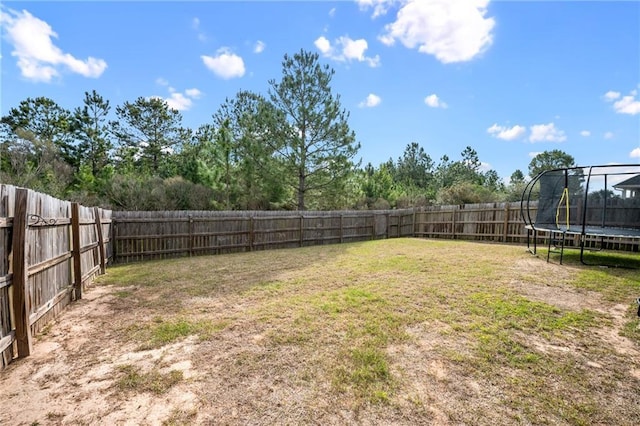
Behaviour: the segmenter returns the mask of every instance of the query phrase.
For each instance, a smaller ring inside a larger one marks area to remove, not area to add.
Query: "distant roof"
[[[640,188],[640,174],[639,174],[619,183],[615,185],[614,184],[614,188],[619,189],[625,189]]]

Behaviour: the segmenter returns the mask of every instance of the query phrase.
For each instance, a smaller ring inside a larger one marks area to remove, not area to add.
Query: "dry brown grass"
[[[640,416],[640,331],[633,301],[640,295],[637,272],[552,264],[530,256],[522,247],[445,241],[399,239],[361,243],[144,263],[111,268],[91,294],[101,293],[86,314],[85,341],[78,347],[55,348],[55,356],[34,357],[34,362],[54,362],[64,356],[73,367],[65,380],[88,388],[113,403],[98,405],[87,393],[80,393],[75,404],[86,409],[72,412],[64,403],[31,413],[30,421],[46,422],[47,412],[66,423],[131,421],[143,424],[514,424],[636,424]],[[36,368],[9,368],[7,375],[37,376]],[[54,332],[62,323],[41,339],[65,342],[69,339]],[[40,391],[64,395],[64,385],[48,391],[43,382]],[[143,407],[142,414],[133,411],[135,403]],[[5,394],[3,406],[15,400]],[[74,315],[75,305],[61,321]]]

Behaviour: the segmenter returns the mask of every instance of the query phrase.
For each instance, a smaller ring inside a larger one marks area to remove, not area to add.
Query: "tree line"
[[[449,204],[518,200],[526,180],[524,173],[517,169],[506,184],[494,170],[482,171],[478,153],[468,146],[455,161],[444,155],[437,164],[417,142],[409,142],[401,156],[377,166],[360,164],[356,158],[360,145],[348,123],[350,113],[341,106],[340,96],[332,92],[331,81],[335,71],[319,62],[319,55],[302,50],[292,55],[284,55],[280,80],[269,80],[267,94],[241,90],[232,98],[227,98],[211,116],[211,121],[194,129],[183,126],[181,112],[171,108],[164,99],[139,97],[115,107],[96,91],[86,92],[81,105],[69,111],[47,97],[26,98],[0,119],[0,182],[26,187],[62,198],[114,209],[150,210],[197,209],[241,210],[252,209],[372,209],[416,206],[438,203]],[[543,169],[574,165],[573,157],[556,150],[538,154],[528,167],[531,177]]]

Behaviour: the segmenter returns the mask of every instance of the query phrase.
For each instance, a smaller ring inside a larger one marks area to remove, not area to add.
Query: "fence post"
[[[510,211],[510,207],[509,202],[505,203],[505,209],[504,214],[505,216],[504,221],[503,238],[503,242],[507,242],[508,235],[509,221]]]
[[[386,238],[389,239],[390,237],[390,215],[388,211],[386,214]]]
[[[455,229],[456,225],[456,206],[452,206],[452,239],[455,239],[456,235]]]
[[[344,216],[341,212],[340,217],[340,243],[343,243],[344,239],[344,226],[343,222],[344,218]]]
[[[15,329],[18,357],[20,358],[29,356],[33,348],[33,344],[29,319],[29,299],[27,295],[28,271],[28,266],[26,262],[27,256],[27,241],[28,225],[27,216],[29,192],[27,189],[16,189],[15,200],[15,211],[12,234],[12,248],[13,258],[12,262],[13,274],[12,284],[11,288],[13,293],[13,307],[15,322]]]
[[[96,206],[94,209],[94,214],[96,219],[96,223],[98,240],[99,247],[100,265],[100,273],[104,274],[106,270],[106,262],[104,244],[104,239],[100,213],[100,209]]]
[[[72,215],[71,220],[72,244],[72,254],[73,262],[74,280],[75,296],[77,300],[82,299],[82,272],[81,257],[80,234],[79,204],[74,202],[71,206],[71,211]]]
[[[371,217],[371,228],[372,226],[371,239],[374,240],[375,240],[376,235],[375,222],[375,214],[372,214]]]
[[[304,239],[304,217],[302,213],[300,215],[300,247],[303,247]]]
[[[254,235],[254,225],[255,227],[253,215],[252,217],[251,215],[249,218],[249,251],[253,251],[254,241],[255,236]]]
[[[416,209],[414,206],[413,211],[413,224],[412,237],[414,237],[415,239],[416,235],[417,231],[416,232],[417,226],[416,220],[417,216],[416,213]]]
[[[188,237],[189,241],[188,245],[189,253],[189,257],[192,257],[193,253],[193,217],[192,215],[188,215]]]

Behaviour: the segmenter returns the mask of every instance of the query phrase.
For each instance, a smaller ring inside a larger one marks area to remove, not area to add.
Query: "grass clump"
[[[374,346],[365,345],[351,350],[346,358],[347,362],[343,365],[337,368],[334,374],[333,385],[338,391],[345,392],[351,392],[358,398],[370,403],[374,403],[387,402],[392,388],[392,379],[386,355],[384,351]]]
[[[183,318],[179,318],[166,320],[161,317],[155,317],[152,322],[145,324],[137,324],[129,328],[130,335],[141,343],[138,350],[146,350],[155,349],[174,342],[192,335],[196,335],[202,340],[206,340],[222,330],[228,325],[228,321],[194,320],[188,320]]]
[[[188,426],[194,424],[196,418],[198,413],[197,409],[191,409],[187,410],[183,409],[174,409],[169,416],[169,417],[162,422],[162,426]]]
[[[149,372],[142,372],[138,367],[131,365],[123,365],[118,367],[118,371],[121,375],[116,382],[116,387],[122,391],[145,392],[150,392],[157,395],[163,394],[176,384],[183,380],[183,373],[178,370],[172,370],[165,374],[161,373],[157,370],[153,370]]]

